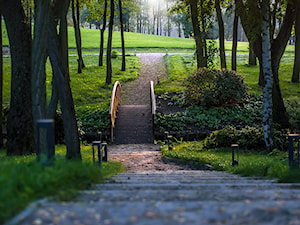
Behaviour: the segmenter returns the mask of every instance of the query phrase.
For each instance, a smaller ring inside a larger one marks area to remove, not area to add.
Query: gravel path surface
[[[157,81],[158,77],[161,79],[167,75],[167,73],[163,58],[164,53],[137,53],[138,58],[139,57],[141,65],[141,70],[137,80],[135,80],[122,85],[122,105],[148,105],[150,102],[150,85],[149,83],[151,80],[155,82]]]

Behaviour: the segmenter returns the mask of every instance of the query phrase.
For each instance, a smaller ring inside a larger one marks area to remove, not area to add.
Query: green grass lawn
[[[74,198],[78,194],[78,190],[88,189],[93,183],[101,183],[105,179],[115,174],[124,170],[121,163],[112,162],[104,163],[101,169],[98,164],[94,164],[92,160],[92,150],[91,146],[82,146],[81,150],[82,156],[82,162],[77,161],[65,160],[65,153],[66,151],[65,146],[56,146],[56,160],[54,165],[45,167],[41,164],[36,162],[36,158],[35,155],[8,157],[4,157],[5,153],[0,150],[0,185],[1,189],[0,196],[0,224],[2,224],[25,208],[30,202],[43,198],[49,198],[53,197],[57,200],[69,200]]]
[[[155,88],[156,94],[162,94],[166,92],[171,92],[182,91],[184,88],[183,84],[185,79],[196,69],[196,63],[194,55],[166,55],[165,58],[168,74],[168,79],[160,82]],[[300,83],[292,83],[290,82],[292,74],[294,59],[293,61],[294,54],[286,52],[281,61],[279,72],[280,85],[283,97],[286,98],[293,96],[297,96],[300,97],[299,93],[300,87]],[[259,70],[259,66],[248,66],[248,54],[243,53],[238,55],[237,63],[237,72],[245,77],[245,82],[248,86],[251,93],[262,94],[262,88],[258,84]],[[227,67],[231,69],[231,57],[227,55]],[[220,59],[216,58],[215,62],[215,68],[218,69],[219,67],[219,60]]]
[[[275,151],[271,153],[239,150],[239,165],[232,168],[232,154],[230,148],[207,149],[203,149],[203,142],[184,142],[175,146],[172,151],[168,151],[167,145],[162,148],[163,157],[170,157],[176,159],[184,160],[188,162],[195,162],[201,165],[206,164],[210,164],[214,170],[223,171],[239,174],[243,176],[253,176],[257,177],[278,179],[279,182],[300,182],[300,169],[291,170],[289,169],[287,157],[287,152],[283,152]]]

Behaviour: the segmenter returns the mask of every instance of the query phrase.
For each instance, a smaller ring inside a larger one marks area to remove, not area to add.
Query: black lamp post
[[[233,144],[231,145],[232,151],[232,164],[233,168],[234,166],[238,166],[239,164],[239,145],[237,144]],[[235,153],[237,157],[236,158],[235,160]]]
[[[289,134],[288,136],[289,148],[288,146],[289,152],[289,164],[290,168],[295,168],[293,167],[299,166],[299,139],[300,135],[298,134]],[[295,154],[295,150],[297,151],[296,154],[296,158],[294,154],[294,152]],[[296,143],[296,150],[295,148],[295,142]]]

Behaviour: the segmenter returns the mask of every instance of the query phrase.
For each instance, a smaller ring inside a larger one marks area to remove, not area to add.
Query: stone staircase
[[[82,224],[90,224],[95,225],[100,224],[129,225],[133,224],[142,225],[163,224],[161,225],[185,224],[196,225],[200,224],[211,225],[220,224],[235,225],[296,224],[300,224],[300,190],[298,184],[279,184],[272,180],[262,180],[251,178],[245,178],[230,174],[212,171],[172,170],[168,171],[126,172],[115,176],[106,183],[93,186],[92,190],[83,191],[76,201],[70,202],[41,202],[32,210],[14,224],[57,224],[61,225]]]
[[[118,111],[115,130],[114,131],[115,138],[113,144],[141,144],[152,143],[154,142],[153,131],[153,126],[151,110],[150,106],[146,105],[122,105],[118,107]]]
[[[231,224],[290,224],[291,221],[300,221],[300,191],[296,185],[288,184],[279,184],[272,180],[264,180],[244,178],[234,175],[220,172],[208,171],[193,171],[174,171],[130,172],[119,174],[105,184],[96,186],[95,190],[83,192],[82,199],[95,207],[98,212],[105,212],[102,218],[108,220],[113,224]]]

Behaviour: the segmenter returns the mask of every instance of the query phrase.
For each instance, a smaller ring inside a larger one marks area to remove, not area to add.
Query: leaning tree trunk
[[[106,24],[107,10],[107,1],[109,0],[105,0],[104,9],[103,19],[103,23],[102,27],[100,31],[100,49],[99,60],[99,64],[97,65],[102,66],[103,66],[103,60],[104,48],[103,50],[104,42],[104,33],[106,28]]]
[[[33,117],[35,122],[38,120],[47,118],[46,93],[46,76],[47,44],[47,36],[48,34],[47,30],[48,14],[50,6],[50,0],[41,1],[39,0],[35,0],[34,27],[34,35],[32,49],[32,91],[33,113]],[[47,141],[46,133],[42,130],[40,134],[42,149],[46,149],[46,145]],[[35,126],[35,135],[38,132]]]
[[[119,4],[120,16],[120,20],[121,34],[122,50],[122,66],[121,71],[125,71],[126,69],[125,51],[125,46],[124,35],[123,20],[122,8],[122,4],[121,0],[119,0]]]
[[[196,45],[197,66],[197,68],[201,68],[205,66],[203,66],[204,58],[203,45],[199,23],[198,16],[198,11],[197,0],[189,0],[190,4],[191,12],[192,22],[194,33],[194,37]]]
[[[269,27],[269,21],[268,17],[269,9],[268,11],[269,4],[265,1],[263,1],[261,10],[262,14],[262,55],[263,71],[265,83],[263,89],[263,122],[264,138],[267,150],[271,151],[273,147],[272,128],[272,96],[273,78],[271,64],[271,51]]]
[[[75,34],[75,38],[77,51],[78,57],[78,73],[82,73],[82,68],[84,68],[85,67],[82,56],[82,48],[81,41],[80,22],[80,15],[79,8],[80,8],[79,4],[79,0],[76,0],[76,7],[75,4],[75,0],[72,0],[72,15],[73,23]]]
[[[3,125],[2,127],[3,120],[3,116],[2,118],[3,112],[3,46],[2,29],[2,21],[0,24],[0,148],[3,148]],[[2,18],[1,6],[0,9],[0,18]]]
[[[225,49],[224,38],[225,40],[224,33],[224,23],[222,17],[221,9],[220,6],[220,2],[219,0],[215,0],[215,5],[217,16],[219,28],[219,39],[220,53],[221,69],[226,69],[226,60]]]
[[[7,155],[20,155],[29,154],[35,151],[34,131],[32,111],[31,82],[31,46],[32,42],[30,32],[30,24],[26,23],[26,17],[20,0],[2,1],[2,10],[7,29],[11,51],[12,70],[11,85],[11,92],[10,109],[8,119]]]
[[[232,47],[232,51],[231,68],[234,71],[238,70],[237,69],[237,47],[238,39],[237,41],[238,37],[238,18],[237,13],[235,8],[234,20],[233,25],[233,36]]]
[[[114,0],[111,0],[110,6],[111,16],[110,14],[109,31],[108,39],[107,50],[107,60],[106,58],[107,68],[106,83],[109,84],[111,84],[112,76],[112,69],[111,58],[112,40],[113,27],[114,21]]]
[[[295,30],[296,36],[295,47],[295,51],[293,73],[291,81],[294,83],[299,83],[300,64],[300,13],[299,15],[300,7],[300,0],[296,0],[296,11],[298,12],[296,15]]]
[[[81,158],[79,137],[74,105],[72,94],[69,81],[69,74],[67,69],[66,60],[61,52],[64,52],[67,46],[58,45],[57,25],[54,14],[54,10],[50,12],[49,16],[48,35],[48,52],[53,72],[53,85],[56,87],[61,107],[64,127],[66,146],[67,144],[67,152],[66,157],[69,159],[79,159]],[[62,10],[60,12],[60,35],[59,35],[61,43],[68,43],[63,40],[67,40],[66,29],[66,15],[67,11],[70,1],[64,1],[62,6],[58,6],[56,9]]]
[[[249,51],[248,64],[251,65],[257,65],[257,61],[256,58],[257,58],[253,48],[253,44],[255,44],[251,41],[250,43],[249,41]]]

